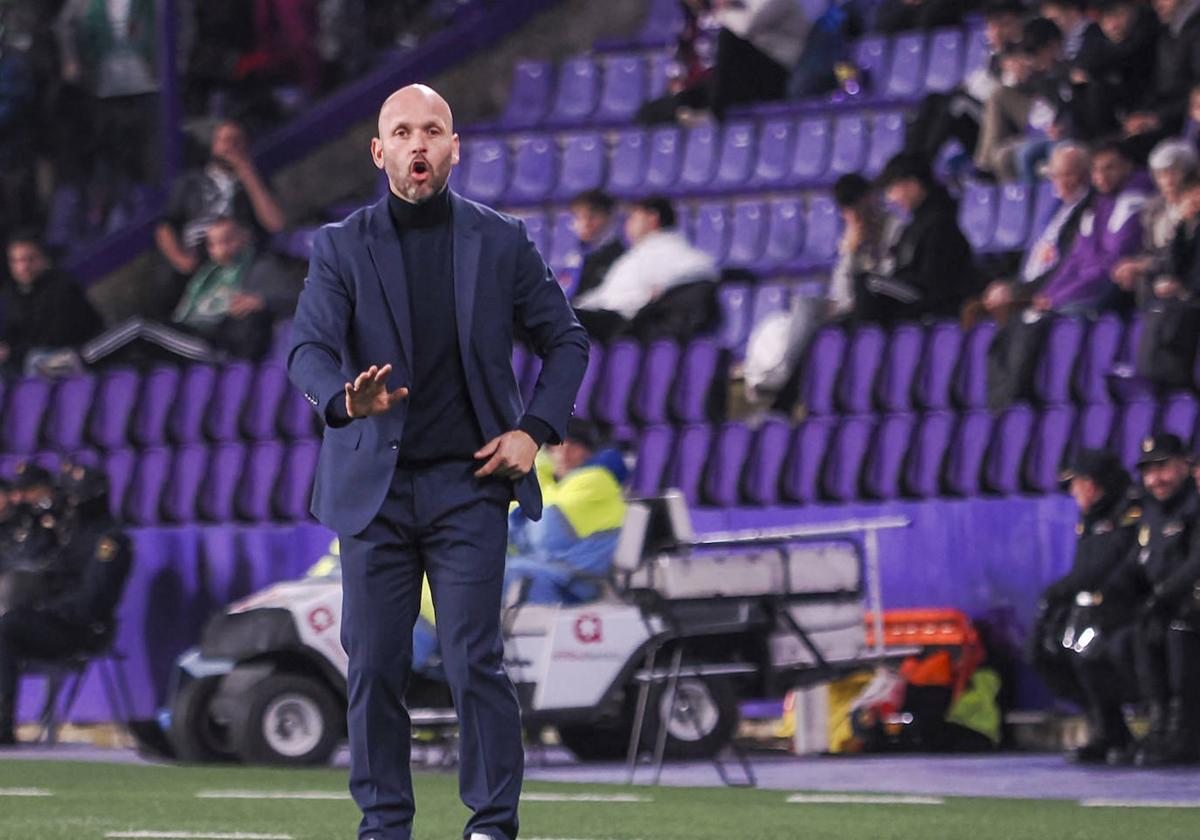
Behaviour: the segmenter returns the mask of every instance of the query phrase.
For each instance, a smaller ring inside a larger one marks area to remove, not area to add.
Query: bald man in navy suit
[[[515,840],[524,761],[517,695],[503,668],[499,623],[509,503],[515,496],[527,516],[540,518],[541,496],[532,462],[541,444],[561,442],[589,356],[587,336],[521,222],[463,198],[447,187],[460,155],[449,104],[426,85],[409,85],[383,103],[371,152],[375,165],[386,173],[391,190],[382,200],[318,231],[293,327],[288,375],[326,422],[311,509],[341,540],[344,597],[342,640],[349,656],[350,789],[362,813],[359,840],[411,840],[414,805],[409,765],[411,726],[403,701],[411,667],[413,626],[419,612],[422,572],[428,575],[435,604],[440,648],[460,724],[460,791],[472,814],[463,833],[468,840]],[[510,362],[516,328],[526,335],[544,362],[532,399],[524,406]]]

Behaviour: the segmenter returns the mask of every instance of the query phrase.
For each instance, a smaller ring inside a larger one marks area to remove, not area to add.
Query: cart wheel
[[[669,698],[666,683],[656,686],[649,697],[647,731],[642,743],[644,749],[653,748],[661,726],[667,726],[666,757],[681,759],[695,759],[713,757],[732,739],[736,731],[739,715],[736,697],[727,681],[701,677],[681,677],[678,681],[673,705],[668,705]]]
[[[239,711],[231,724],[234,748],[242,761],[248,764],[293,765],[326,764],[336,747],[342,727],[342,716],[335,698],[323,684],[309,677],[275,672],[250,686],[233,706]]]
[[[188,681],[175,697],[171,707],[171,723],[168,738],[177,759],[186,763],[208,763],[233,761],[235,756],[230,743],[230,733],[227,725],[213,718],[210,712],[210,703],[223,677],[219,676],[208,676]]]

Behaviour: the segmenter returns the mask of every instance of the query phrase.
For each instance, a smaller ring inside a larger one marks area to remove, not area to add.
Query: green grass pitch
[[[650,800],[638,802],[568,802],[528,801],[522,804],[522,837],[570,840],[900,840],[1051,838],[1055,840],[1128,840],[1131,836],[1164,840],[1200,837],[1200,813],[1195,810],[1083,808],[1073,802],[985,799],[947,799],[943,805],[790,804],[784,791],[567,785],[530,782],[525,790],[532,793],[632,795]],[[296,840],[353,840],[357,811],[347,798],[304,801],[197,798],[202,791],[314,791],[340,797],[345,791],[345,771],[156,766],[9,760],[0,762],[0,840],[82,840],[122,832],[165,832],[287,835]],[[466,811],[458,800],[454,774],[418,774],[415,840],[453,840],[460,837]],[[40,789],[51,796],[12,796],[13,789]]]

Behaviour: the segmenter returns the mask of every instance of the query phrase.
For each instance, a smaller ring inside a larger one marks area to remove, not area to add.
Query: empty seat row
[[[194,365],[182,368],[164,365],[144,373],[131,369],[115,369],[96,374],[86,373],[55,380],[33,377],[18,379],[0,387],[4,408],[0,421],[0,451],[25,455],[42,448],[67,451],[91,444],[105,450],[217,441],[291,439],[313,438],[317,432],[315,412],[288,381],[284,368],[274,363],[235,362],[224,366]]]
[[[236,521],[299,521],[309,518],[308,507],[319,450],[318,439],[287,442],[267,440],[247,443],[188,444],[173,448],[157,446],[138,451],[124,447],[101,453],[90,448],[69,453],[73,460],[104,469],[110,482],[110,510],[116,518],[138,527],[166,524],[214,523]],[[63,456],[57,452],[39,452],[30,458],[50,470],[57,470]],[[11,478],[23,456],[11,455],[0,456],[0,475]]]

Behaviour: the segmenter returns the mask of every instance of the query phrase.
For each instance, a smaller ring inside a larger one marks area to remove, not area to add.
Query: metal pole
[[[179,173],[182,163],[182,138],[181,134],[182,114],[177,55],[179,22],[177,0],[159,0],[157,8],[158,36],[158,66],[160,86],[159,99],[160,144],[162,161],[160,180],[163,185],[170,184]]]
[[[875,640],[875,654],[880,664],[884,661],[885,655],[884,629],[882,595],[881,574],[879,562],[879,551],[878,530],[870,526],[865,532],[865,548],[868,582],[869,595],[872,605]]]

